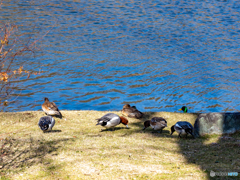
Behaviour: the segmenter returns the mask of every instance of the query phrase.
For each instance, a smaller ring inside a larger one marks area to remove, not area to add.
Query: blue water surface
[[[227,1],[209,1],[165,0],[161,1],[149,0],[137,0],[121,1],[107,0],[103,1],[93,0],[77,1],[61,0],[35,1],[7,0],[2,2],[0,14],[0,22],[18,25],[19,40],[23,41],[31,36],[32,41],[39,39],[35,53],[24,57],[16,58],[15,66],[23,65],[25,69],[34,72],[42,72],[38,75],[31,75],[29,79],[22,77],[20,84],[9,100],[9,104],[4,111],[15,111],[40,110],[45,96],[58,105],[60,110],[121,110],[125,102],[135,106],[142,111],[166,111],[175,112],[184,105],[188,106],[190,112],[220,112],[240,110],[239,96],[240,88],[239,74],[240,62],[240,22],[240,2],[231,0]]]

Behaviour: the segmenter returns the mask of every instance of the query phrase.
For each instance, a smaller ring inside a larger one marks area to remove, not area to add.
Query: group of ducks
[[[53,117],[51,116],[56,116],[62,119],[62,115],[57,106],[54,102],[50,102],[48,98],[45,98],[44,101],[45,101],[42,105],[42,109],[45,113],[48,116],[41,117],[38,124],[41,130],[45,132],[47,131],[51,131],[54,125],[55,125],[55,121]],[[97,124],[95,125],[100,125],[106,128],[112,128],[114,131],[114,127],[122,123],[123,124],[128,128],[128,120],[124,117],[113,113],[109,113],[97,119]],[[182,135],[186,134],[186,138],[188,134],[192,135],[194,138],[193,131],[193,127],[189,122],[185,121],[180,121],[171,127],[171,136],[175,131],[179,134],[179,138],[181,138],[181,134]],[[153,128],[154,132],[156,131],[162,133],[162,131],[166,126],[167,128],[167,122],[164,118],[160,117],[154,117],[150,120],[148,120],[144,122],[144,126],[143,130],[151,126]],[[139,119],[143,117],[144,115],[143,113],[138,110],[137,110],[136,106],[130,106],[129,104],[125,104],[127,105],[124,105],[122,111],[121,111],[123,115],[131,118],[135,118]],[[186,113],[187,113],[187,108],[188,107],[184,106],[178,110],[181,110]]]

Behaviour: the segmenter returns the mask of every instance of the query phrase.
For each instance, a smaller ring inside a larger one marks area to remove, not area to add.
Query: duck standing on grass
[[[44,100],[45,101],[42,105],[42,110],[47,114],[45,115],[55,116],[59,116],[57,117],[62,118],[62,115],[57,106],[54,102],[50,102],[48,98],[45,97]]]
[[[150,126],[154,129],[152,130],[156,130],[158,131],[159,129],[161,134],[162,132],[162,128],[163,130],[166,126],[167,128],[167,122],[164,118],[160,117],[154,117],[150,120],[148,120],[144,122],[144,126],[143,130],[144,130],[148,127]]]
[[[54,125],[55,125],[55,121],[53,117],[49,116],[43,116],[45,117],[41,117],[39,121],[38,125],[43,132],[50,131],[51,131]]]
[[[188,110],[186,106],[182,106],[181,110],[180,108],[179,111],[184,111],[182,112],[187,113]]]
[[[180,121],[178,122],[174,125],[171,127],[171,136],[174,132],[175,131],[180,135],[178,136],[180,139],[182,134],[186,134],[186,138],[188,134],[190,134],[194,137],[192,138],[195,138],[193,134],[193,127],[189,122],[185,121]]]
[[[144,114],[138,110],[137,110],[136,106],[132,106],[132,107],[128,104],[127,104],[123,106],[122,113],[124,115],[131,118],[135,118],[139,119],[143,117]]]
[[[97,118],[98,123],[95,125],[100,125],[106,128],[113,128],[114,131],[114,127],[120,124],[121,123],[125,125],[126,125],[127,129],[128,127],[128,120],[125,118],[121,116],[120,117],[117,115],[113,113],[109,113],[105,115],[98,119]]]

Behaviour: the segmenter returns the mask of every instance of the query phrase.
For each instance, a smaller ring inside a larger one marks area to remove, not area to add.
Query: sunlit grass
[[[209,179],[209,173],[211,170],[216,171],[232,171],[240,168],[240,139],[238,134],[231,136],[207,136],[203,138],[193,139],[191,137],[178,139],[176,133],[170,136],[170,127],[180,120],[184,121],[188,121],[193,124],[197,116],[196,114],[171,113],[167,112],[149,113],[141,120],[128,118],[130,130],[123,125],[116,126],[115,131],[105,131],[101,132],[102,126],[96,126],[96,119],[109,112],[87,111],[62,111],[63,119],[56,118],[56,123],[51,133],[43,133],[37,125],[39,119],[45,113],[39,112],[0,113],[0,123],[1,177],[7,179],[116,179]],[[168,127],[164,129],[162,134],[152,133],[152,129],[148,128],[143,133],[142,129],[144,120],[150,119],[155,116],[163,116],[168,122]],[[121,115],[120,111],[115,113]]]

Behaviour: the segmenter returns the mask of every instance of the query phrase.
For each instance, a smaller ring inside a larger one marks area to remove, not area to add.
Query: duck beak
[[[127,124],[126,126],[128,128],[129,128]]]
[[[178,111],[182,111],[181,107]]]

